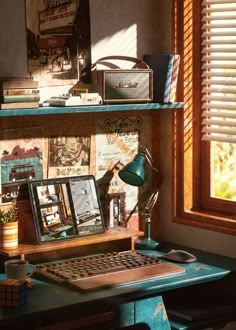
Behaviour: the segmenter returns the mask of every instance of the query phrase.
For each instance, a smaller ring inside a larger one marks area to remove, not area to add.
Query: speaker
[[[91,66],[95,73],[96,88],[103,100],[103,104],[122,103],[134,103],[151,102],[153,99],[153,70],[142,60],[137,58],[119,55],[111,55],[99,59]],[[118,65],[113,62],[118,60],[119,61],[127,61],[136,63],[129,69],[121,69]],[[98,69],[97,66],[102,64],[110,68],[109,70],[105,69]]]
[[[138,69],[126,70],[117,69],[113,70],[97,70],[98,80],[98,91],[103,99],[103,103],[107,104],[118,103],[134,103],[151,102],[153,98],[153,73],[151,69]]]

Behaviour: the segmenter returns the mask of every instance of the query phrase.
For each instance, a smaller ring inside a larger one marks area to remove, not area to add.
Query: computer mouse
[[[176,262],[187,263],[193,262],[197,260],[196,256],[186,251],[182,250],[175,250],[173,249],[163,255],[163,258]]]

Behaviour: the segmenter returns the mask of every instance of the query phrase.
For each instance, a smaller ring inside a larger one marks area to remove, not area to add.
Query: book
[[[40,95],[38,94],[28,94],[24,95],[4,95],[0,97],[1,103],[8,103],[25,102],[39,102],[40,98]]]
[[[0,87],[1,89],[18,88],[38,88],[38,81],[35,81],[31,79],[14,79],[2,80],[0,77]]]
[[[39,106],[39,102],[15,102],[11,103],[1,103],[0,105],[0,109],[2,110],[6,110],[23,109],[38,108]]]
[[[7,95],[26,95],[31,94],[38,95],[40,92],[40,90],[36,88],[11,88],[9,89],[0,89],[0,95],[4,96]]]
[[[15,80],[33,80],[33,76],[28,75],[26,76],[19,76],[5,77],[1,77],[0,75],[0,79],[1,81],[5,81],[8,80],[6,81]]]
[[[180,56],[176,54],[174,54],[171,63],[170,68],[169,68],[166,82],[165,87],[164,94],[164,98],[165,102],[170,103],[175,101],[175,97],[176,93],[178,76],[180,61]]]
[[[175,102],[175,98],[177,85],[178,76],[180,60],[180,55],[176,54],[149,54],[143,56],[143,59],[153,71],[153,101],[159,103],[168,103]]]

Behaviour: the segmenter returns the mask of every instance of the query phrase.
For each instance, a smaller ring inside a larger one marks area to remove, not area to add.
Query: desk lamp
[[[131,162],[126,165],[120,170],[118,174],[122,181],[130,185],[135,186],[140,186],[144,184],[145,178],[145,170],[144,168],[145,160],[148,162],[152,170],[157,173],[158,179],[158,183],[157,187],[153,192],[149,198],[144,208],[143,212],[145,219],[145,234],[144,238],[139,238],[135,240],[135,247],[138,249],[155,249],[158,247],[159,243],[152,239],[151,238],[151,223],[152,211],[157,201],[159,193],[159,188],[163,180],[162,176],[157,168],[153,164],[153,160],[149,151],[145,146],[140,146],[138,154],[134,158]]]

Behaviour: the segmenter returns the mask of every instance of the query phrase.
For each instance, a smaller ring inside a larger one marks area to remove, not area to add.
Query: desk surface
[[[133,299],[144,298],[153,295],[158,295],[166,291],[174,289],[198,284],[223,278],[233,270],[236,270],[236,261],[233,259],[219,256],[209,253],[188,249],[189,252],[195,253],[198,259],[197,261],[189,264],[185,264],[181,263],[180,265],[186,267],[186,273],[177,275],[150,280],[132,284],[128,284],[109,289],[100,290],[95,292],[88,293],[84,293],[59,285],[45,282],[34,279],[34,285],[29,291],[29,296],[28,303],[18,308],[0,308],[0,322],[6,320],[33,315],[40,313],[69,308],[72,306],[84,304],[95,304],[99,301],[109,302],[113,303],[117,302],[124,302],[128,299]],[[159,251],[145,251],[146,253],[161,256],[163,253]],[[5,274],[0,274],[0,280],[5,279]]]

